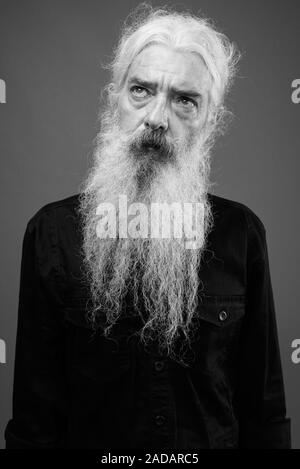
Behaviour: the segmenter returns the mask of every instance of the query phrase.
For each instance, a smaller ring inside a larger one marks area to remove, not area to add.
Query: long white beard
[[[209,170],[209,155],[198,137],[192,145],[177,141],[175,147],[174,158],[168,162],[150,161],[152,150],[138,158],[133,156],[131,144],[135,136],[128,136],[119,130],[116,117],[107,112],[102,120],[102,129],[98,135],[93,166],[81,190],[79,212],[82,219],[83,243],[83,257],[87,281],[90,288],[93,306],[88,313],[88,318],[95,330],[105,321],[104,334],[108,336],[121,315],[125,298],[128,292],[132,295],[135,311],[143,317],[144,325],[140,332],[140,337],[144,344],[153,339],[157,339],[160,352],[181,360],[175,353],[175,343],[179,337],[182,343],[189,343],[193,333],[193,319],[196,315],[199,295],[203,287],[199,274],[200,265],[208,233],[213,224],[212,213],[207,197]],[[100,203],[111,202],[117,209],[120,195],[126,196],[128,205],[135,202],[142,202],[149,207],[152,202],[202,203],[204,208],[203,223],[198,227],[200,243],[196,249],[187,249],[185,243],[185,234],[181,239],[147,238],[136,239],[130,238],[100,239],[97,234],[97,228],[99,217],[96,212]]]

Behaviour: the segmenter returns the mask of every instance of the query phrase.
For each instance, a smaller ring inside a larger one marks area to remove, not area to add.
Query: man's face
[[[131,134],[139,135],[145,128],[155,130],[161,129],[170,140],[182,140],[189,143],[195,134],[199,134],[207,118],[209,81],[209,76],[206,66],[198,55],[187,52],[179,52],[162,45],[150,45],[136,56],[129,69],[126,80],[119,97],[119,112],[120,126],[122,130]]]

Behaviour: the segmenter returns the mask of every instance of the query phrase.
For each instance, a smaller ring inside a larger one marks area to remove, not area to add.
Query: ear
[[[208,127],[214,127],[218,118],[220,112],[221,104],[217,105],[216,104],[213,100],[211,94],[209,94],[208,98],[208,102],[206,119],[206,123]]]
[[[114,108],[117,103],[119,93],[117,92],[117,88],[115,84],[116,83],[109,83],[106,88],[107,92],[107,98],[108,96],[109,105]]]

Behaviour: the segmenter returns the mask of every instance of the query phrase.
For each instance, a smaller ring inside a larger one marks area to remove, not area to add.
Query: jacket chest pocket
[[[240,335],[240,331],[246,308],[244,295],[215,295],[213,296],[205,296],[199,304],[197,322],[197,332],[194,344],[194,347],[197,354],[197,361],[203,369],[209,372],[215,369],[226,360],[231,361],[237,358]]]
[[[65,307],[65,322],[68,332],[68,344],[67,348],[68,366],[72,371],[95,381],[106,383],[119,379],[128,372],[130,365],[130,342],[123,331],[121,324],[118,329],[118,334],[111,337],[105,337],[102,330],[94,332],[85,318],[86,311],[84,299],[75,305]]]
[[[226,330],[227,327],[234,325],[245,315],[245,295],[215,295],[213,296],[204,296],[202,300],[199,303],[199,318],[202,323],[216,327],[216,331],[221,329]]]

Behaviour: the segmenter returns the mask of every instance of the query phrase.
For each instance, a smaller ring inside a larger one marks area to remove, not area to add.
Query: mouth
[[[148,160],[148,163],[154,162],[162,164],[170,162],[174,157],[173,150],[172,146],[166,141],[165,137],[159,134],[155,134],[151,133],[150,135],[146,134],[141,135],[141,137],[132,143],[131,149],[135,157],[140,160],[144,158]]]
[[[150,149],[157,150],[157,151],[162,150],[162,145],[158,143],[152,142],[144,142],[142,146],[146,149]]]
[[[170,155],[165,149],[158,145],[148,145],[144,147],[145,153],[146,156],[151,160],[162,163],[170,161]]]

